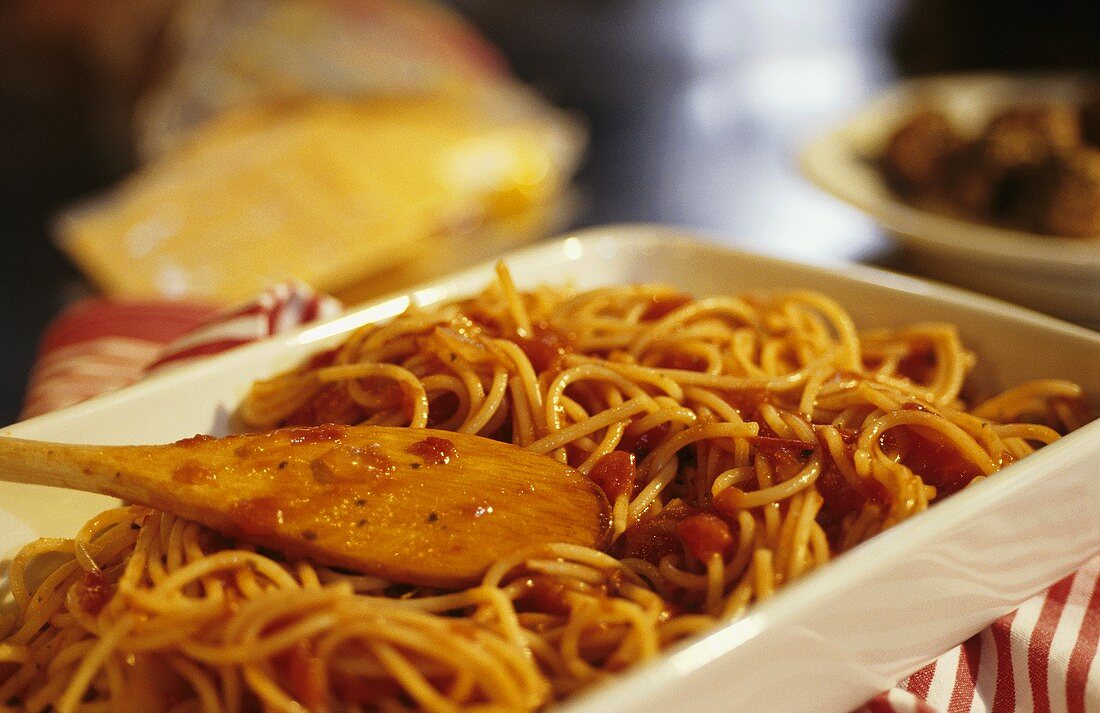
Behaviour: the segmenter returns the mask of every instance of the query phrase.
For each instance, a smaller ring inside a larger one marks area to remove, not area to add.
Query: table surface
[[[1029,26],[1025,17],[999,34],[980,23],[986,2],[970,3],[963,17],[947,3],[862,0],[822,0],[811,4],[788,0],[556,0],[540,3],[517,3],[501,0],[462,0],[455,3],[503,49],[519,75],[560,105],[577,109],[588,119],[592,142],[577,181],[581,200],[571,227],[623,221],[660,221],[713,231],[737,247],[809,261],[859,260],[904,270],[895,248],[868,218],[810,186],[798,173],[795,154],[810,135],[844,116],[904,71],[976,66],[988,63],[1042,65],[1044,54],[996,54],[1013,42],[1012,28]],[[59,308],[88,288],[49,241],[49,220],[61,206],[109,185],[126,171],[129,159],[116,134],[100,130],[114,118],[78,61],[62,52],[19,50],[10,41],[0,55],[0,236],[8,247],[0,276],[0,423],[16,420],[38,337]],[[1058,57],[1064,62],[1096,62],[1096,45],[1083,38],[1077,55],[1064,49],[1096,22],[1083,22],[1056,3],[1048,32],[1070,38]],[[973,27],[984,27],[990,52],[976,55]]]

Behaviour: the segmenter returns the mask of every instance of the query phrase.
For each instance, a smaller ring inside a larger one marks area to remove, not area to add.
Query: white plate
[[[892,192],[873,163],[897,127],[919,108],[939,107],[965,130],[976,132],[990,116],[1011,103],[1040,99],[1071,101],[1083,95],[1090,78],[1081,76],[1034,76],[964,75],[924,78],[901,83],[867,105],[857,115],[808,144],[801,156],[802,171],[818,186],[862,210],[893,232],[910,252],[915,268],[934,276],[1040,309],[1082,323],[1100,326],[1100,239],[1060,238],[1007,229],[921,210],[905,203]]]
[[[571,713],[624,710],[658,713],[670,710],[725,711],[848,711],[1074,569],[1100,549],[1100,528],[1081,524],[1100,522],[1100,422],[1096,422],[887,532],[785,590],[741,620],[683,646],[658,661],[565,704]],[[677,230],[640,226],[619,226],[591,230],[506,257],[520,286],[570,281],[583,288],[612,283],[662,280],[699,294],[811,288],[836,296],[865,327],[935,319],[955,322],[981,361],[979,386],[989,388],[1039,376],[1072,378],[1100,395],[1100,335],[992,300],[868,268],[854,266],[842,274],[704,244]],[[253,380],[285,368],[361,324],[395,315],[409,302],[404,296],[364,306],[341,318],[184,367],[112,394],[1,430],[4,435],[67,441],[130,443],[167,441],[201,432],[225,432],[228,417]],[[9,556],[32,535],[68,535],[110,500],[31,486],[0,484],[0,557]],[[414,299],[429,304],[476,291],[492,279],[492,266],[486,265],[415,290]]]

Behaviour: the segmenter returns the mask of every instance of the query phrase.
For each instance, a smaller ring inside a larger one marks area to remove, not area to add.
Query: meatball
[[[982,140],[977,140],[966,145],[952,155],[946,164],[944,181],[938,188],[938,192],[947,204],[963,215],[978,217],[988,217],[994,212],[999,186],[1005,174],[1005,169],[989,161],[986,143]]]
[[[1037,230],[1046,233],[1075,237],[1100,236],[1100,149],[1081,147],[1064,154],[1056,160],[1052,178],[1043,195],[1043,206],[1038,218]]]
[[[1074,107],[1058,104],[1035,104],[1010,108],[997,115],[989,122],[983,137],[985,160],[993,167],[1006,170],[1027,166],[1039,165],[1052,155],[1078,145],[1081,137],[1078,112]]]
[[[1084,143],[1096,148],[1100,148],[1100,92],[1097,92],[1088,100],[1082,104],[1080,118],[1082,139]]]
[[[945,115],[938,111],[929,110],[917,113],[895,132],[889,141],[882,158],[882,170],[894,189],[905,195],[911,196],[932,190],[944,180],[947,163],[951,155],[962,145],[963,141]]]

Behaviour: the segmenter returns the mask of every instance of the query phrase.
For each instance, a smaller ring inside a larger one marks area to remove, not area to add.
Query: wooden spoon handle
[[[125,470],[125,451],[136,447],[112,447],[48,443],[12,438],[2,438],[0,442],[0,481],[50,486],[108,495],[123,498],[130,494],[129,480],[122,477]]]

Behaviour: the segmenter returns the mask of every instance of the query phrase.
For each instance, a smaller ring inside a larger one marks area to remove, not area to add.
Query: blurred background
[[[299,277],[353,300],[564,229],[611,222],[656,221],[704,229],[730,245],[813,262],[862,261],[904,271],[910,266],[870,218],[813,187],[798,173],[797,152],[806,141],[903,76],[979,70],[1089,70],[1100,66],[1100,4],[1081,1],[801,0],[459,0],[439,6],[416,0],[304,2],[124,0],[7,1],[0,5],[0,233],[6,247],[0,278],[0,422],[16,420],[42,330],[66,305],[86,294],[107,293],[126,299],[179,298],[226,305],[284,269],[278,259],[304,247],[336,258]],[[148,261],[169,254],[182,266],[168,275]],[[439,173],[443,156],[448,178],[423,189],[422,171]],[[340,234],[370,235],[350,246]],[[221,196],[229,207],[209,207]]]

